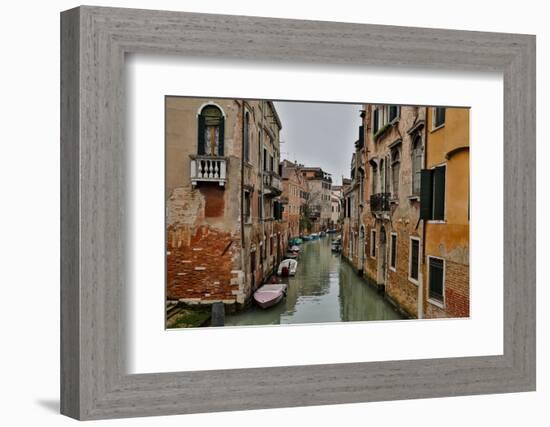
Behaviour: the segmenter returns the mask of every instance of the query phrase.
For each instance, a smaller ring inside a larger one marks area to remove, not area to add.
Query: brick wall
[[[441,308],[434,304],[429,302],[426,304],[425,313],[425,318],[448,317],[469,317],[470,313],[469,282],[469,266],[462,264],[446,260],[445,264],[444,307]],[[426,283],[428,282],[426,276]]]
[[[206,302],[222,301],[228,303],[234,303],[240,290],[239,273],[233,270],[234,255],[239,246],[238,242],[234,242],[230,233],[222,232],[206,225],[195,228],[185,227],[169,227],[167,233],[167,300],[182,300],[187,303],[202,300]]]

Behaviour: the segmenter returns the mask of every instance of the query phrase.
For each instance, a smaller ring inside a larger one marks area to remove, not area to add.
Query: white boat
[[[270,307],[276,304],[281,301],[286,294],[287,288],[287,284],[267,284],[262,286],[254,293],[253,297],[256,302],[261,308],[265,309]]]
[[[291,275],[295,275],[298,263],[295,259],[289,259],[291,258],[283,260],[280,264],[276,273],[280,276],[286,275],[287,276]]]
[[[296,245],[293,246],[289,249],[293,252],[300,252],[300,247]]]

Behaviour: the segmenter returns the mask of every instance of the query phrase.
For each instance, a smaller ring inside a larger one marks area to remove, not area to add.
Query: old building
[[[343,188],[344,206],[344,215],[342,239],[342,252],[344,256],[354,267],[359,274],[362,274],[363,268],[365,242],[360,240],[361,218],[364,201],[364,191],[362,191],[364,184],[364,169],[363,165],[364,147],[361,137],[355,144],[356,153],[353,153],[351,161],[351,179],[344,182]]]
[[[413,106],[379,105],[365,105],[364,122],[364,129],[368,155],[366,160],[367,178],[365,190],[368,195],[368,207],[363,211],[362,219],[366,240],[364,271],[399,307],[412,317],[422,317],[422,285],[423,224],[420,220],[420,203],[421,171],[423,167],[426,135],[426,108]]]
[[[288,238],[299,237],[305,230],[305,225],[302,217],[307,200],[308,194],[308,182],[302,173],[303,165],[285,160],[281,161],[281,173],[283,192],[281,198],[284,205],[283,218],[288,225]]]
[[[241,306],[247,303],[252,292],[273,270],[282,256],[286,245],[286,224],[282,219],[282,206],[279,199],[282,189],[279,173],[279,133],[282,126],[273,103],[266,101],[252,101],[233,99],[218,99],[166,97],[166,188],[167,300],[189,303],[210,303],[220,301],[233,306]]]
[[[329,173],[325,172],[319,167],[302,167],[302,174],[306,179],[308,183],[308,190],[309,194],[306,206],[307,214],[311,224],[310,228],[312,232],[317,232],[325,230],[329,228],[331,217],[331,193],[332,179]]]
[[[330,229],[340,229],[342,225],[343,215],[343,189],[341,185],[337,186],[333,185],[331,191],[331,212]]]
[[[469,175],[468,109],[430,108],[425,107],[367,104],[362,113],[363,123],[352,160],[350,185],[344,186],[345,213],[343,237],[343,254],[356,270],[381,291],[410,317],[463,317],[469,315],[469,219]]]
[[[469,110],[462,108],[437,108],[428,108],[426,121],[428,125],[425,168],[422,172],[421,216],[425,223],[424,229],[425,241],[424,275],[425,317],[460,317],[469,316],[469,178]]]

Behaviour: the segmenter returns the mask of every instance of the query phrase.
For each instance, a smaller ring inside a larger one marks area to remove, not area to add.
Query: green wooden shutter
[[[433,178],[433,219],[438,220],[444,220],[445,194],[445,169],[447,169],[443,166],[434,169]]]
[[[432,219],[433,187],[433,170],[425,169],[421,171],[421,177],[420,200],[420,219]]]
[[[200,155],[204,155],[205,153],[205,119],[203,115],[199,115],[198,118],[198,141],[197,154]]]
[[[220,156],[224,156],[224,139],[225,121],[223,115],[220,119],[218,141],[218,155]]]

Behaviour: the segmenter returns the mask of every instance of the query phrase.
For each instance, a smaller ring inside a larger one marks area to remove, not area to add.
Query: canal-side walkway
[[[306,242],[301,246],[302,250],[298,263],[298,268],[295,276],[283,279],[288,285],[287,296],[277,305],[266,310],[261,309],[254,305],[239,313],[225,316],[225,326],[284,324],[311,323],[403,319],[387,300],[355,273],[352,267],[338,255],[331,252],[331,236],[323,238]]]

